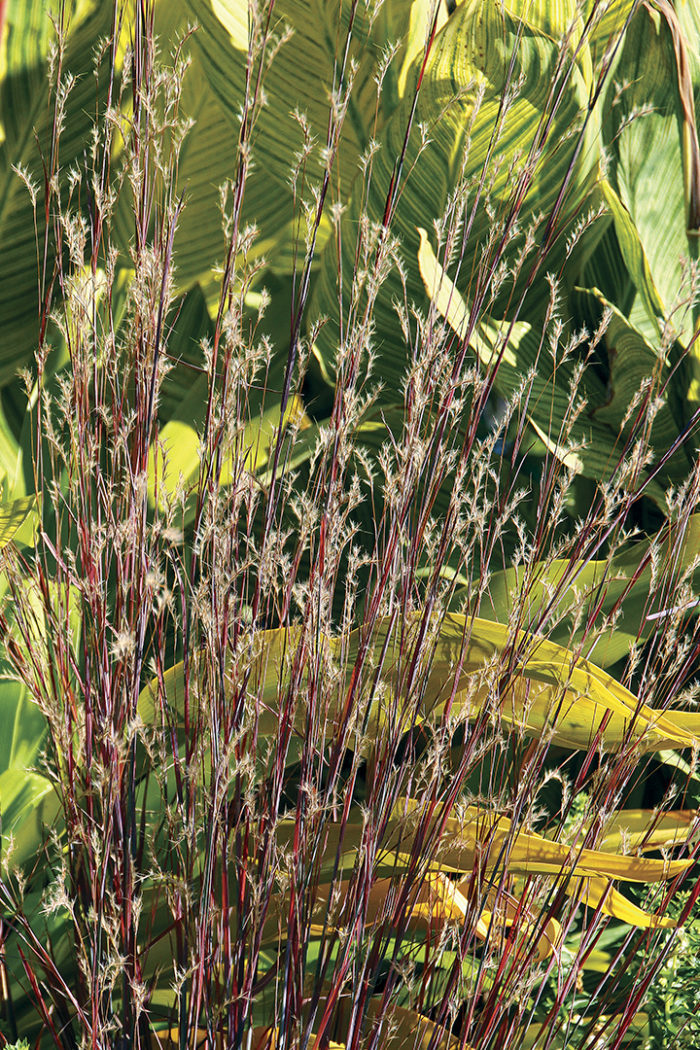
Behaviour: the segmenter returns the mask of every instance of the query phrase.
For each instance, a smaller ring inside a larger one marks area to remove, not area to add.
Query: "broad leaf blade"
[[[46,48],[51,30],[43,0],[11,0],[7,12],[6,72],[1,85],[0,108],[5,135],[0,150],[0,238],[3,246],[0,255],[0,383],[12,380],[19,368],[28,365],[37,346],[39,330],[39,307],[38,288],[44,248],[44,179],[41,155],[49,157],[53,114],[47,98]],[[65,181],[71,169],[83,167],[85,146],[89,142],[94,119],[100,122],[107,95],[108,61],[102,61],[96,82],[93,67],[94,41],[109,32],[112,20],[111,4],[101,4],[69,30],[62,73],[76,78],[66,103],[60,147],[61,178]],[[38,191],[35,234],[34,214],[29,192],[17,172],[18,168],[29,174]],[[47,276],[50,280],[53,255],[50,251]],[[27,25],[33,27],[27,36]]]

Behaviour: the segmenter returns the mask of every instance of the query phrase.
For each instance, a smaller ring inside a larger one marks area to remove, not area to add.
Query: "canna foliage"
[[[696,424],[700,407],[696,252],[700,199],[696,96],[700,89],[700,12],[694,0],[494,0],[431,5],[422,0],[57,2],[51,26],[43,0],[1,0],[0,523],[2,610],[0,789],[0,1034],[41,1047],[440,1048],[655,1046],[686,1031],[678,990],[696,925],[698,691],[700,530]]]

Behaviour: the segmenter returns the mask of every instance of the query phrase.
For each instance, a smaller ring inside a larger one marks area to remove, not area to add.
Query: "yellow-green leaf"
[[[151,504],[164,506],[181,484],[186,495],[197,487],[199,479],[201,437],[195,426],[173,418],[162,427],[157,443],[150,450],[148,468],[148,491]],[[230,485],[239,471],[257,473],[266,466],[273,440],[280,426],[280,406],[276,405],[265,410],[258,419],[250,420],[243,429],[236,450],[224,456],[219,484]],[[299,395],[292,395],[282,426],[293,425],[303,429],[311,426]]]
[[[602,913],[618,919],[630,925],[645,929],[674,928],[678,925],[671,917],[648,913],[630,901],[622,894],[614,889],[610,880],[603,877],[595,877],[579,878],[575,876],[564,885],[565,892],[590,908],[599,908]]]
[[[700,826],[700,813],[696,810],[675,810],[664,812],[640,809],[628,809],[613,813],[605,822],[604,833],[597,848],[608,851],[630,851],[667,848],[676,845],[686,845],[692,832],[696,834]]]
[[[349,687],[355,672],[362,673],[361,654],[365,656],[364,672],[379,659],[384,660],[378,676],[385,687],[383,699],[355,699],[355,704],[367,704],[369,741],[388,725],[394,732],[425,720],[439,721],[452,697],[451,712],[473,720],[487,707],[496,721],[536,736],[549,729],[554,741],[569,747],[589,748],[607,719],[598,743],[609,751],[633,740],[643,748],[692,747],[697,743],[700,717],[693,712],[657,711],[644,704],[605,671],[548,640],[521,630],[514,635],[507,625],[451,612],[442,618],[425,652],[415,654],[418,678],[411,683],[411,694],[420,686],[417,700],[405,695],[405,655],[417,646],[421,622],[417,615],[405,625],[402,639],[383,620],[373,626],[371,639],[365,640],[366,629],[359,628],[346,638],[319,639],[327,657],[343,667],[345,687]],[[304,641],[300,628],[256,631],[228,669],[228,688],[245,673],[251,714],[261,735],[276,734],[280,709],[294,660],[298,661],[300,680],[305,679],[307,654],[300,648]],[[184,667],[179,663],[164,675],[164,694],[157,680],[143,690],[139,702],[140,715],[148,725],[158,720],[159,695],[177,726],[183,725]],[[342,685],[327,693],[322,719],[328,736],[337,732],[347,699]],[[298,731],[304,730],[306,713],[303,703],[298,701],[291,713]],[[201,691],[195,684],[191,700],[194,715]]]
[[[7,504],[0,504],[0,550],[6,546],[16,538],[23,526],[34,514],[36,506],[36,500],[34,496],[28,496],[17,499]]]

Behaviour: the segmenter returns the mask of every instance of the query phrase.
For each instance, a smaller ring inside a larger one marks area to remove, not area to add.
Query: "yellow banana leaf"
[[[662,813],[652,810],[630,809],[619,811],[611,815],[606,822],[605,831],[597,848],[606,851],[630,851],[666,848],[687,843],[691,836],[695,835],[700,827],[700,813],[696,810],[676,810]]]
[[[473,1050],[453,1036],[444,1028],[418,1012],[392,1003],[385,1007],[380,996],[369,999],[365,1014],[367,1026],[374,1025],[380,1016],[384,1024],[379,1044],[383,1050],[445,1050]],[[338,1005],[338,1015],[339,1019],[335,1034],[342,1028],[347,1015],[347,1008],[342,997]]]
[[[408,929],[422,931],[439,929],[447,923],[458,923],[464,921],[469,909],[468,902],[459,890],[457,884],[439,871],[428,873],[417,892],[411,893],[406,917]],[[312,926],[312,932],[319,936],[323,930],[344,924],[342,910],[351,890],[350,880],[344,880],[322,883],[318,888],[314,902],[319,918],[323,917],[325,925]],[[399,904],[401,887],[400,881],[387,877],[376,879],[368,893],[365,916],[366,926],[393,916]],[[331,905],[331,896],[336,905],[327,918],[327,912]]]
[[[386,1022],[381,1045],[384,1050],[454,1050],[461,1044],[445,1030],[417,1012],[391,1004],[382,1015]],[[258,1026],[252,1030],[249,1046],[250,1050],[277,1050],[277,1029],[273,1026]],[[179,1028],[172,1028],[152,1035],[151,1050],[179,1050]],[[369,1022],[375,1021],[379,1013],[379,1004],[370,1002],[365,1015]],[[345,1050],[345,1043],[324,1039],[323,1050]],[[196,1050],[205,1050],[207,1035],[206,1030],[198,1028]],[[341,1019],[335,1027],[342,1027],[343,1004],[341,999],[338,1012]],[[216,1050],[224,1050],[223,1039],[217,1038]],[[309,1045],[312,1049],[318,1045],[312,1034]],[[467,1045],[463,1050],[471,1050]]]
[[[561,926],[552,917],[542,926],[536,911],[523,905],[517,897],[505,891],[496,892],[491,890],[474,929],[476,936],[493,944],[495,938],[505,939],[513,922],[517,921],[518,931],[517,941],[535,963],[547,958],[561,942]],[[468,892],[467,883],[462,887],[439,871],[432,871],[425,877],[418,892],[412,893],[405,920],[405,928],[412,933],[438,934],[447,924],[462,926],[475,911],[462,889]],[[348,879],[320,884],[313,902],[318,922],[310,924],[309,932],[311,937],[321,937],[347,924],[347,916],[343,916],[343,906],[349,898],[351,883]],[[393,921],[399,900],[401,881],[387,877],[377,879],[369,891],[364,922],[368,927],[377,922]],[[285,939],[288,915],[288,895],[278,901],[274,912],[267,917],[262,942],[269,944]]]
[[[514,923],[517,927],[516,943],[521,951],[525,950],[534,963],[540,962],[552,955],[556,948],[562,944],[562,927],[554,918],[549,918],[543,927],[537,911],[525,905],[515,896],[503,890],[497,894],[491,889],[488,896],[488,906],[483,910],[475,928],[476,936],[492,945],[500,941],[504,951],[507,938],[513,938],[512,929]]]
[[[537,920],[537,913],[525,906],[514,896],[506,891],[496,892],[491,890],[475,927],[476,936],[482,940],[505,935],[510,924],[517,919],[519,930],[519,940],[527,943],[528,952],[536,962],[549,956],[561,939],[561,926],[553,919],[549,919],[543,930]],[[440,871],[428,872],[418,893],[412,894],[407,916],[407,928],[412,931],[429,932],[439,931],[447,924],[462,925],[474,909],[458,884]],[[400,883],[390,878],[379,878],[373,885],[369,893],[366,916],[366,925],[391,917],[399,898]],[[333,885],[321,884],[314,903],[321,914],[327,910],[332,892],[333,899],[341,903],[347,899],[351,887],[348,879]],[[330,924],[311,926],[311,935],[319,935],[333,926],[339,915],[333,915]],[[276,932],[281,933],[283,929],[281,922]],[[531,942],[537,930],[535,944]]]
[[[577,696],[567,693],[561,700],[554,695],[550,686],[526,696],[522,681],[514,684],[511,698],[506,699],[497,712],[503,726],[537,737],[550,731],[553,743],[561,747],[586,750],[596,741],[608,752],[619,748],[625,741],[633,742],[644,751],[660,751],[673,746],[691,747],[700,737],[700,716],[697,712],[673,711],[655,712],[644,704],[635,713],[630,709],[624,713],[585,695]]]
[[[258,1026],[251,1031],[249,1040],[245,1044],[251,1050],[275,1050],[277,1043],[277,1028],[270,1026]],[[151,1050],[179,1050],[179,1028],[172,1028],[165,1031],[154,1033],[151,1038]],[[207,1033],[205,1029],[198,1029],[196,1035],[195,1050],[210,1050],[207,1041]],[[345,1050],[345,1044],[331,1041],[323,1044],[330,1050]],[[216,1050],[224,1050],[223,1037],[217,1035],[216,1044]],[[188,1046],[193,1045],[189,1041]]]
[[[692,861],[681,860],[670,861],[614,855],[598,850],[570,847],[561,843],[555,843],[536,833],[516,830],[508,817],[492,813],[487,813],[475,806],[469,806],[462,818],[450,817],[443,821],[439,858],[442,870],[472,871],[477,860],[486,871],[502,864],[515,873],[532,874],[565,874],[570,873],[600,875],[636,882],[656,882],[677,875],[692,865]],[[400,850],[404,852],[406,832],[411,842],[417,833],[422,810],[419,801],[406,799],[395,808],[402,814],[389,822]]]
[[[387,1022],[381,1042],[382,1048],[388,1050],[455,1050],[459,1047],[464,1047],[464,1050],[473,1050],[470,1046],[463,1044],[445,1029],[414,1010],[392,1005],[387,1012]],[[368,1017],[374,1018],[380,1013],[380,1004],[369,1002]]]
[[[553,842],[536,833],[515,830],[507,817],[487,813],[469,806],[462,818],[447,817],[420,890],[408,899],[407,928],[419,931],[439,930],[446,924],[462,924],[474,913],[473,894],[475,870],[483,874],[503,869],[514,875],[548,875],[564,882],[565,892],[594,908],[601,904],[603,913],[644,929],[674,926],[670,919],[645,912],[612,887],[611,879],[633,882],[658,882],[683,873],[693,862],[688,860],[663,860],[618,855],[607,851],[577,848]],[[420,803],[405,799],[390,820],[378,857],[378,875],[367,900],[366,924],[393,919],[399,905],[402,873],[411,869],[417,835],[429,842],[434,820],[419,829]],[[336,857],[341,856],[340,870],[354,866],[363,838],[363,824],[358,820],[348,822],[341,837],[339,824],[330,824],[324,835],[324,852],[311,935],[320,936],[323,931],[348,925],[344,908],[352,905],[350,880],[337,878]],[[474,930],[479,938],[503,936],[514,921],[519,927],[518,941],[526,943],[534,960],[546,958],[561,941],[561,928],[552,917],[543,926],[537,913],[508,892],[490,889],[479,903],[481,910]],[[264,936],[265,942],[284,939],[288,920],[288,900],[281,894],[268,915]],[[277,841],[282,851],[291,848],[297,832],[294,819],[279,821]],[[457,883],[449,876],[462,876]]]
[[[374,680],[369,668],[381,658],[385,700],[370,700],[368,736],[370,741],[386,723],[398,731],[422,720],[440,719],[454,690],[456,695],[450,711],[474,720],[487,704],[503,726],[539,737],[547,730],[557,745],[587,749],[595,740],[608,751],[631,741],[646,750],[694,747],[700,740],[700,713],[683,711],[658,711],[644,704],[615,679],[589,661],[544,638],[484,619],[448,612],[440,622],[434,641],[425,644],[424,674],[419,683],[414,675],[412,689],[420,683],[419,701],[407,700],[404,674],[422,622],[416,613],[404,626],[404,637],[386,637],[391,625],[379,620],[366,643],[364,628],[358,628],[346,638],[320,638],[320,647],[309,654],[300,628],[283,628],[256,632],[229,668],[229,688],[245,680],[246,692],[254,706],[258,733],[263,736],[277,733],[281,699],[285,697],[294,660],[298,662],[300,683],[310,659],[317,665],[321,653],[345,670],[340,687],[327,690],[326,709],[322,714],[327,735],[334,735],[342,722],[354,671],[365,651],[364,680]],[[163,693],[172,719],[182,727],[184,715],[184,668],[180,663],[164,674]],[[160,684],[155,680],[142,691],[138,709],[145,724],[156,724]],[[296,702],[292,713],[297,731],[304,731],[307,713],[303,702]],[[193,691],[191,718],[195,716],[203,685]]]
[[[645,929],[674,928],[679,924],[669,916],[650,914],[637,906],[612,887],[610,880],[602,877],[589,877],[585,878],[573,877],[564,885],[567,895],[574,897],[590,908],[600,908],[602,913],[618,919],[630,925]]]
[[[657,882],[676,876],[693,864],[688,860],[664,860],[617,855],[598,850],[575,848],[549,840],[533,832],[517,831],[507,817],[469,806],[462,817],[447,817],[441,823],[439,839],[428,867],[430,871],[467,875],[476,869],[486,872],[504,868],[515,874],[574,875],[614,878],[632,882]],[[380,849],[378,875],[396,876],[412,865],[411,855],[418,837],[422,842],[437,831],[434,817],[421,826],[421,804],[414,800],[403,800],[390,817]],[[364,837],[364,827],[359,819],[347,823],[342,835],[339,823],[330,823],[325,833],[325,870],[332,872],[336,855],[341,855],[347,863],[353,864]],[[279,821],[277,836],[280,847],[290,847],[294,841],[297,826],[292,818]]]

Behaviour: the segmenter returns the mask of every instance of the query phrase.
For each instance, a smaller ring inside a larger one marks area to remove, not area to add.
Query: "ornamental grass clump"
[[[53,32],[44,23],[42,2],[4,4],[3,173],[13,210],[0,218],[15,264],[18,295],[0,305],[8,338],[0,338],[3,496],[0,707],[8,729],[0,769],[0,1027],[3,1045],[72,1048],[472,1050],[649,1047],[695,1029],[679,1004],[697,919],[700,466],[697,455],[695,213],[700,176],[694,106],[698,21],[685,3],[474,3],[429,7],[416,0],[307,5],[291,0],[57,4]],[[665,265],[653,203],[679,258]]]

